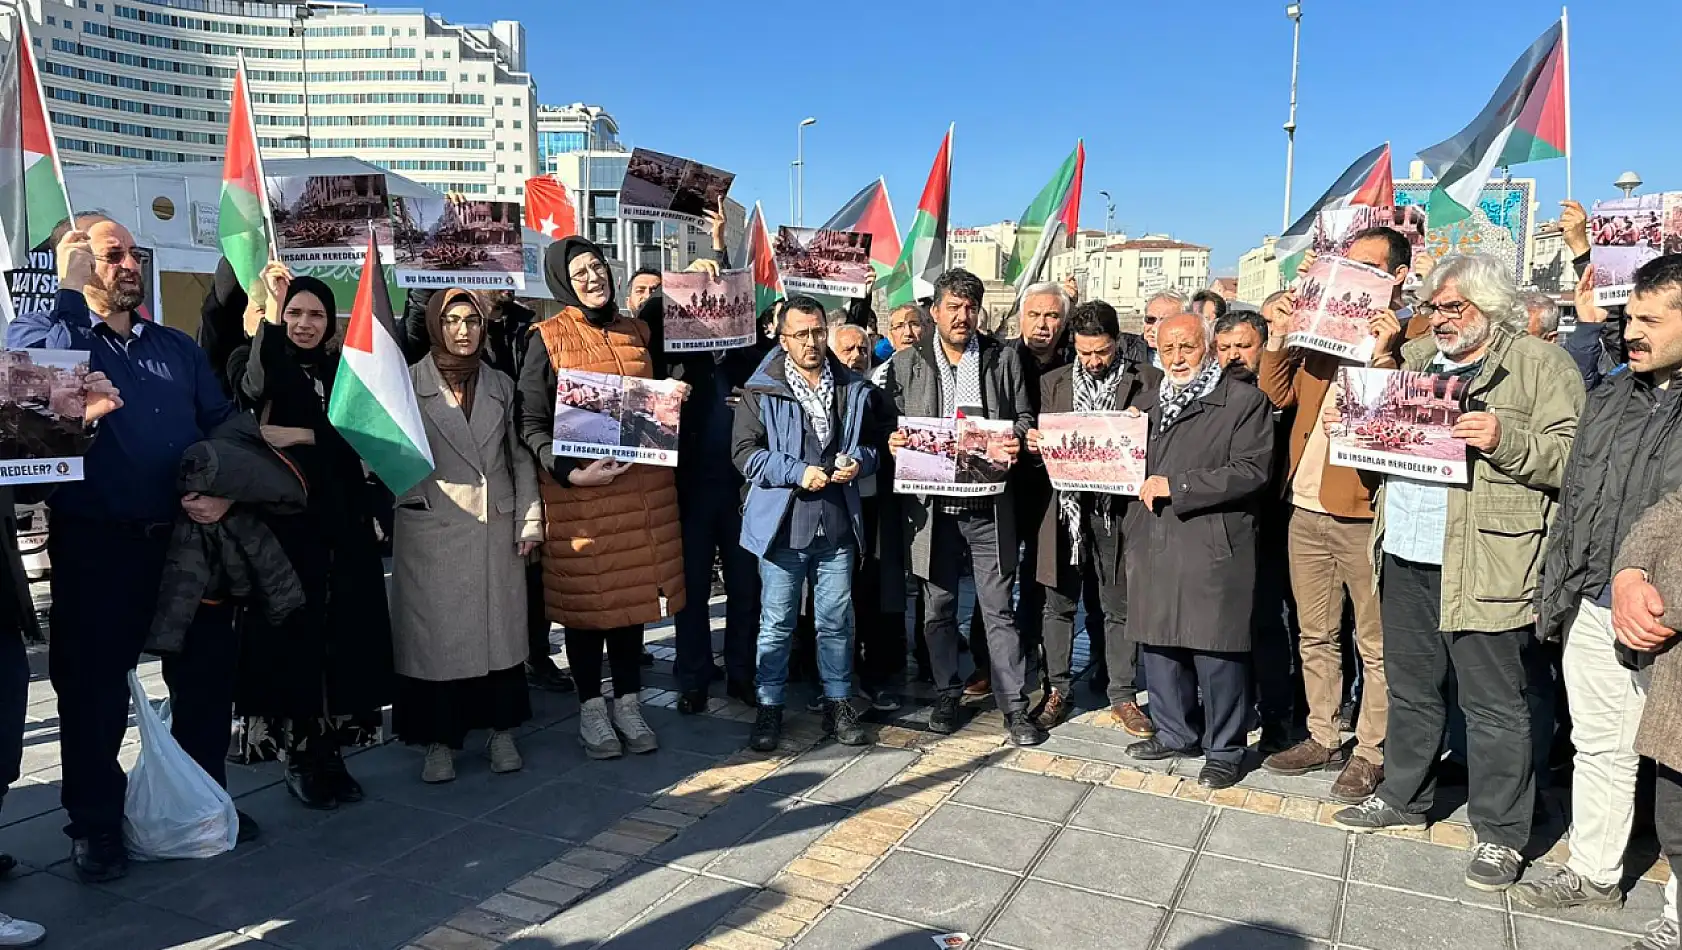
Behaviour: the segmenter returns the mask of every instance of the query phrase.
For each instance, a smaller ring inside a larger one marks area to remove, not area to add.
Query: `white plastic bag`
[[[136,860],[208,858],[232,850],[237,843],[238,817],[232,798],[176,743],[163,718],[153,709],[135,671],[129,671],[129,686],[141,737],[141,750],[138,762],[128,775],[124,815],[124,835],[128,853]]]

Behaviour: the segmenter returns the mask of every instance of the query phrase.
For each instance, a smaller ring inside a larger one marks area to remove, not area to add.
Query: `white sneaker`
[[[455,753],[446,745],[441,743],[434,743],[428,746],[423,766],[422,777],[423,782],[431,784],[447,783],[454,780],[456,776],[453,758]]]
[[[598,759],[608,759],[620,757],[624,752],[609,716],[606,700],[599,696],[583,702],[580,712],[580,735],[582,744],[588,757]]]
[[[640,699],[638,695],[633,694],[614,699],[611,709],[612,726],[623,736],[626,748],[634,754],[640,754],[654,751],[659,747],[657,738],[640,713]]]
[[[0,947],[31,947],[40,943],[46,938],[46,929],[38,923],[12,918],[0,913]]]
[[[487,748],[493,773],[506,773],[518,771],[523,768],[523,760],[510,733],[503,731],[493,731],[490,735]]]

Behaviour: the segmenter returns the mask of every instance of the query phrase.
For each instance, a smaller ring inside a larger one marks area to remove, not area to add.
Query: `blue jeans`
[[[817,663],[826,698],[847,699],[851,692],[854,617],[852,611],[851,590],[856,551],[852,542],[838,545],[833,540],[820,538],[803,550],[775,547],[760,561],[761,593],[761,615],[757,646],[757,698],[761,705],[783,706],[791,645],[806,583],[810,580],[814,593]]]

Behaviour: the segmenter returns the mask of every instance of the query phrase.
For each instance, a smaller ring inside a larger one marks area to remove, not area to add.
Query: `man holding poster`
[[[1424,827],[1434,802],[1435,770],[1447,721],[1448,683],[1458,682],[1458,701],[1467,723],[1468,811],[1477,842],[1464,877],[1468,886],[1485,891],[1505,890],[1519,878],[1532,823],[1535,786],[1525,661],[1534,644],[1535,599],[1542,551],[1585,400],[1581,377],[1562,349],[1523,334],[1523,309],[1508,268],[1491,255],[1464,255],[1443,259],[1426,279],[1420,293],[1432,334],[1404,345],[1401,369],[1466,376],[1465,410],[1450,432],[1472,449],[1470,484],[1451,485],[1386,474],[1374,504],[1373,548],[1383,556],[1378,572],[1387,677],[1391,704],[1384,743],[1385,775],[1373,798],[1335,814],[1337,825],[1360,833],[1395,827]]]
[[[1088,581],[1098,586],[1104,619],[1104,657],[1109,673],[1108,697],[1113,713],[1126,731],[1142,739],[1155,734],[1148,717],[1138,705],[1135,681],[1137,646],[1127,639],[1127,593],[1121,525],[1132,500],[1112,485],[1092,490],[1059,490],[1052,493],[1052,501],[1039,526],[1035,572],[1045,591],[1044,641],[1049,688],[1037,719],[1041,728],[1051,729],[1069,714],[1074,616]],[[1074,363],[1049,372],[1041,381],[1041,427],[1068,419],[1071,437],[1047,438],[1043,428],[1030,429],[1026,438],[1028,450],[1052,466],[1051,456],[1098,428],[1094,413],[1137,420],[1144,429],[1145,416],[1155,404],[1162,377],[1160,370],[1121,358],[1119,321],[1113,308],[1101,300],[1076,306],[1065,330],[1074,347]],[[1137,446],[1142,471],[1145,441],[1141,438]]]
[[[967,552],[991,654],[991,676],[996,702],[1005,714],[1010,740],[1017,745],[1037,745],[1046,737],[1028,717],[1025,656],[1014,620],[1011,600],[1018,550],[1012,495],[1007,487],[1002,493],[967,497],[908,495],[901,499],[910,535],[911,572],[924,582],[925,632],[939,696],[930,721],[931,730],[944,735],[957,731],[962,684],[958,674],[957,609],[961,567]],[[1010,422],[1019,439],[1032,427],[1034,419],[1016,351],[979,332],[983,287],[981,280],[963,269],[951,269],[938,277],[931,309],[937,332],[892,357],[882,386],[900,416],[955,418],[960,414]],[[895,431],[887,442],[896,454],[908,444],[905,432]],[[1017,442],[1004,446],[1008,459],[1017,455]]]

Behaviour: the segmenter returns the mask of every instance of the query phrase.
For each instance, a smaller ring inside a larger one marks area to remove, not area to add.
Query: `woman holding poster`
[[[542,550],[545,606],[550,619],[565,626],[565,649],[579,691],[581,740],[588,756],[602,758],[655,751],[658,739],[640,714],[639,701],[643,625],[679,611],[686,602],[674,469],[601,458],[588,462],[554,454],[555,412],[559,370],[653,378],[649,327],[642,319],[621,315],[614,298],[612,275],[598,246],[575,236],[549,245],[544,262],[548,288],[565,309],[537,326],[522,366],[518,399],[521,436],[539,462],[545,529]],[[601,694],[601,662],[605,647],[616,696],[610,705]]]
[[[483,361],[488,321],[487,309],[471,290],[452,288],[431,296],[426,315],[431,351],[409,370],[435,465],[432,473],[396,501],[394,522],[393,637],[398,681],[393,713],[394,731],[407,743],[426,747],[422,781],[447,782],[455,777],[454,755],[471,729],[490,729],[487,749],[493,773],[517,772],[523,764],[510,730],[530,719],[531,707],[522,666],[528,655],[524,566],[542,539],[543,525],[535,463],[519,437],[513,380]]]
[[[392,662],[389,613],[370,490],[359,456],[326,417],[340,357],[329,349],[338,313],[332,292],[323,282],[308,276],[293,277],[285,265],[272,261],[261,275],[269,299],[266,314],[249,347],[236,351],[229,363],[230,379],[238,385],[242,403],[257,413],[265,438],[297,467],[309,487],[308,508],[299,515],[267,519],[305,589],[306,604],[278,628],[269,626],[260,611],[243,612],[240,668],[236,688],[236,710],[246,718],[245,759],[285,758],[287,789],[307,807],[323,810],[362,800],[362,788],[347,772],[341,746],[374,741],[381,727],[381,708],[391,701]]]

